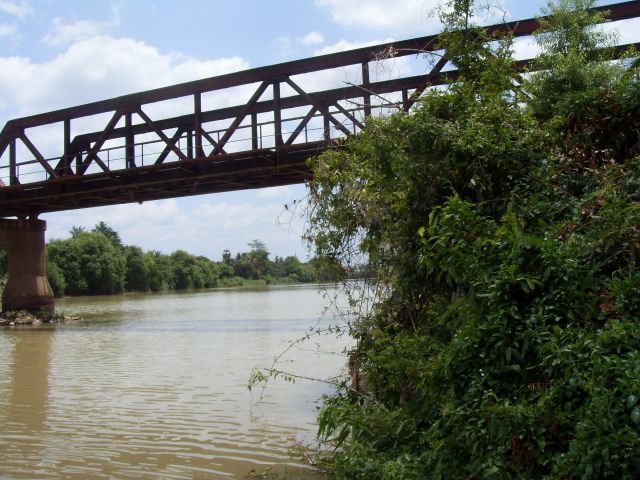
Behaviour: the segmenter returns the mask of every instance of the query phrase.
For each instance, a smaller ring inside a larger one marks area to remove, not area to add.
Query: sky
[[[216,75],[389,41],[437,33],[441,28],[435,12],[439,0],[163,0],[0,0],[0,127],[10,119]],[[308,251],[301,239],[305,226],[303,209],[284,209],[295,201],[303,205],[306,194],[304,185],[291,186],[44,214],[40,217],[48,222],[47,238],[67,238],[72,225],[89,229],[102,220],[119,232],[124,243],[169,253],[180,248],[218,261],[226,248],[234,254],[248,250],[247,243],[257,238],[264,242],[272,255],[308,257]],[[527,18],[539,14],[544,1],[502,0],[486,22]],[[379,75],[417,74],[425,67],[419,57],[396,64]],[[335,72],[317,79],[317,87],[337,88],[348,81],[348,73]],[[638,22],[620,22],[619,28],[622,40],[639,40],[631,36],[640,30]],[[516,50],[523,54],[536,50],[530,42],[523,41]]]

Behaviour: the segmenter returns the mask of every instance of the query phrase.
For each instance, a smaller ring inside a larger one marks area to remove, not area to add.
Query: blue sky
[[[180,0],[0,0],[0,124],[16,117],[103,99],[157,87],[384,41],[403,39],[438,32],[438,19],[430,14],[438,4],[435,0]],[[284,205],[306,196],[303,185],[279,188],[211,195],[138,204],[55,213],[41,216],[48,221],[48,238],[65,238],[71,226],[90,227],[102,219],[119,231],[125,243],[168,252],[180,248],[218,260],[225,247],[234,252],[247,250],[246,243],[257,238],[263,240],[273,254],[306,256],[307,252],[300,239],[304,226],[303,217],[284,212]],[[527,18],[540,12],[543,1],[501,0],[501,6],[509,19]],[[621,27],[623,40],[639,30],[637,23],[626,23]],[[334,87],[345,79],[339,73],[324,80],[327,87]],[[420,59],[399,66],[406,71],[421,69]],[[501,14],[494,11],[492,19],[498,20]]]

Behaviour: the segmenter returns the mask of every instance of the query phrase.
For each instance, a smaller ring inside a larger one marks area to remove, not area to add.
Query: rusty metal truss
[[[0,216],[36,216],[40,213],[209,193],[301,183],[312,177],[305,160],[328,148],[339,148],[343,139],[361,131],[366,117],[395,109],[408,111],[425,90],[456,79],[457,71],[446,69],[448,63],[438,45],[437,36],[433,35],[242,71],[8,121],[0,135]],[[432,55],[437,59],[428,72],[422,75],[382,80],[370,78],[371,65],[382,60],[419,54]],[[357,69],[359,82],[328,90],[312,91],[301,86],[301,80],[342,68]],[[540,27],[536,18],[486,27],[489,33],[495,35],[510,34],[516,37],[529,36]],[[640,17],[640,0],[605,6],[611,21]],[[242,104],[228,105],[228,100],[240,91],[246,99]],[[525,70],[531,59],[516,62],[517,69]],[[58,153],[49,156],[52,137]]]

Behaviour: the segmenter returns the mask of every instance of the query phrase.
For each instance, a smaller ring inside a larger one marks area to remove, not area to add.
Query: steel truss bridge
[[[361,132],[365,117],[399,109],[408,111],[426,89],[456,80],[457,71],[448,69],[448,62],[439,48],[437,36],[433,35],[242,71],[12,120],[0,131],[0,217],[36,217],[40,213],[219,192],[301,183],[312,177],[305,160],[328,148],[336,148],[344,138]],[[430,70],[422,75],[385,79],[375,78],[373,70],[386,61],[417,55],[433,55]],[[489,33],[495,35],[529,36],[539,28],[538,20],[528,19],[486,27]],[[609,11],[610,21],[640,17],[640,0],[635,0],[598,8]],[[332,89],[313,88],[314,82],[335,71],[356,73],[357,80]],[[516,70],[525,70],[531,59],[516,61]],[[617,50],[624,51],[630,45],[620,45]]]

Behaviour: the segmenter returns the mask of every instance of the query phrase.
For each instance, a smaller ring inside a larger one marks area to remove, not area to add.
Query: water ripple
[[[88,321],[66,325],[45,332],[7,331],[0,336],[0,351],[5,361],[0,364],[0,477],[40,479],[145,478],[181,479],[208,478],[244,478],[251,469],[273,468],[294,478],[314,478],[312,469],[289,458],[288,451],[297,442],[312,442],[317,401],[328,389],[323,385],[302,381],[295,385],[277,382],[271,384],[263,397],[245,388],[252,368],[262,365],[269,366],[290,342],[316,325],[323,308],[322,297],[311,289],[278,289],[273,291],[109,297],[94,299],[72,299],[62,308],[69,313],[81,312]],[[286,367],[314,377],[327,378],[340,374],[345,359],[334,352],[341,352],[347,342],[327,337],[316,337],[302,348],[289,350]]]

